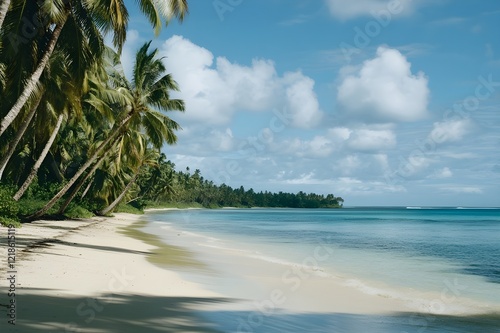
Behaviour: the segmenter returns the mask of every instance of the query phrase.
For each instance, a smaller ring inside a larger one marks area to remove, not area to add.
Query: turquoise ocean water
[[[257,329],[243,325],[239,331],[272,332],[357,332],[369,327],[369,332],[500,332],[499,314],[490,314],[500,309],[500,209],[434,208],[404,207],[399,208],[347,208],[336,210],[272,209],[185,210],[147,213],[150,221],[148,230],[157,234],[167,233],[166,226],[197,236],[207,247],[238,250],[254,258],[276,263],[302,265],[313,269],[326,278],[334,278],[346,285],[366,293],[402,300],[417,312],[430,313],[426,318],[408,314],[390,317],[311,314],[307,318],[292,315],[274,316]],[[238,332],[233,328],[223,326],[234,314],[221,312],[212,316],[221,326],[221,331]]]

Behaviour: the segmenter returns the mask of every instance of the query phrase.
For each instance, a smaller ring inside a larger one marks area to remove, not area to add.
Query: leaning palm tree
[[[61,52],[56,52],[52,58],[50,63],[41,80],[41,86],[34,97],[34,101],[17,132],[15,137],[9,144],[9,150],[2,158],[0,162],[0,179],[5,168],[25,132],[38,109],[43,109],[34,126],[35,145],[39,142],[47,142],[45,149],[42,152],[38,160],[33,167],[27,181],[25,182],[23,190],[18,191],[20,197],[32,181],[38,169],[45,158],[61,126],[63,119],[63,112],[68,112],[70,107],[74,111],[78,110],[76,101],[79,99],[78,93],[72,84],[71,75],[68,70],[69,59]],[[58,130],[51,134],[50,138],[47,137],[47,125],[53,123],[52,119],[57,119],[55,127]]]
[[[47,18],[45,27],[47,40],[43,53],[32,73],[25,82],[24,88],[14,104],[0,123],[0,137],[16,118],[34,90],[60,38],[64,34],[63,30],[68,31],[68,34],[79,32],[83,38],[76,38],[80,42],[85,41],[94,46],[94,52],[87,52],[83,54],[78,51],[76,59],[90,57],[92,61],[99,59],[101,53],[95,50],[103,50],[102,37],[98,30],[106,33],[113,30],[113,42],[120,52],[126,38],[126,34],[128,23],[128,12],[123,0],[108,1],[104,0],[94,1],[82,1],[53,0],[43,2],[40,8],[40,17]],[[187,0],[140,0],[139,4],[141,9],[158,33],[162,23],[161,16],[166,16],[167,21],[174,17],[182,21],[187,13]],[[78,50],[80,43],[75,43],[75,36],[73,36],[72,41],[68,50]]]
[[[86,170],[103,154],[110,150],[109,144],[129,128],[142,130],[153,147],[160,149],[164,143],[173,144],[178,140],[174,130],[180,129],[179,124],[160,111],[184,111],[184,104],[182,100],[170,98],[170,91],[178,91],[178,86],[170,74],[165,74],[166,69],[161,59],[157,58],[158,49],[148,52],[151,42],[148,42],[137,52],[132,81],[128,81],[122,71],[117,70],[118,67],[116,63],[109,67],[114,70],[110,75],[117,91],[122,93],[128,101],[127,105],[123,107],[124,111],[117,119],[113,128],[108,136],[95,150],[88,160],[57,194],[40,210],[27,218],[31,219],[38,218],[47,212],[71,187]],[[115,62],[119,58],[115,55]]]
[[[122,201],[135,183],[138,177],[144,169],[149,166],[155,166],[158,160],[159,152],[157,149],[153,149],[149,148],[144,151],[140,159],[139,165],[132,171],[133,173],[128,182],[119,195],[105,208],[99,211],[99,215],[106,215],[113,211],[118,204]],[[144,145],[145,143],[140,144]]]
[[[3,27],[8,30],[3,34],[23,36],[24,25],[22,24],[26,14],[38,17],[40,24],[45,23],[35,29],[38,29],[31,40],[19,42],[23,47],[32,49],[31,54],[33,59],[31,67],[22,67],[16,70],[26,76],[22,78],[20,90],[12,106],[0,122],[0,137],[18,116],[23,107],[35,90],[50,59],[58,44],[60,49],[64,49],[70,56],[73,64],[73,82],[77,84],[82,81],[82,74],[86,67],[98,60],[104,47],[103,38],[88,7],[80,2],[61,0],[37,2],[33,1],[22,1],[16,0],[11,13]],[[10,50],[14,58],[11,60],[14,67],[19,58],[18,52],[19,45],[11,43],[14,50]],[[14,85],[20,85],[17,81]],[[120,30],[116,34],[121,34]],[[57,42],[61,39],[61,43]]]
[[[10,6],[11,0],[1,0],[0,5],[0,30],[2,26],[6,15]]]
[[[28,115],[25,115],[14,137],[8,142],[7,149],[0,160],[0,181],[2,178],[7,165],[14,154],[18,145],[23,137],[28,128],[31,123],[43,97],[43,91],[39,91],[34,98],[34,100],[31,104],[29,103],[25,105],[29,107]]]

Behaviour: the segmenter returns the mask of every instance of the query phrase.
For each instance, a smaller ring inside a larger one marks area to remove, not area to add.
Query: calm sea
[[[311,332],[350,332],[341,325],[351,322],[361,326],[352,332],[362,331],[365,324],[375,332],[500,332],[499,316],[493,315],[481,315],[500,308],[500,209],[435,208],[405,207],[401,208],[346,208],[337,210],[325,209],[250,209],[188,210],[153,212],[147,214],[150,220],[149,230],[161,235],[162,226],[167,226],[205,238],[205,246],[242,251],[253,257],[268,261],[308,266],[324,276],[339,279],[345,284],[368,294],[375,294],[403,300],[416,311],[427,311],[439,316],[424,325],[415,318],[413,326],[405,316],[385,317],[364,317],[343,315],[320,317],[308,320],[295,317],[274,318],[268,322],[269,328],[262,327],[255,332],[280,332],[279,325],[291,325],[285,332],[299,332],[301,328]],[[480,315],[458,320],[454,316],[466,313]],[[303,326],[294,330],[294,319],[299,321]],[[228,313],[219,313],[219,321],[223,322]],[[429,302],[430,298],[438,301]]]

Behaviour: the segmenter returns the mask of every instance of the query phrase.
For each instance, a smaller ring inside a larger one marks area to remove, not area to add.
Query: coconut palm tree
[[[159,150],[150,148],[143,151],[143,156],[141,156],[139,165],[135,169],[132,176],[129,180],[127,184],[113,202],[112,202],[105,208],[99,211],[99,215],[106,215],[113,211],[118,204],[124,199],[127,193],[135,183],[138,177],[143,170],[147,167],[156,165],[158,160],[159,154]],[[140,144],[144,145],[145,143]]]
[[[147,42],[137,53],[134,66],[132,82],[128,81],[122,71],[114,70],[110,75],[116,91],[122,93],[127,100],[127,104],[122,115],[116,120],[115,124],[108,137],[100,144],[82,167],[54,197],[41,209],[28,218],[33,219],[43,215],[64,195],[85,171],[104,153],[112,149],[109,144],[130,128],[142,131],[146,136],[153,147],[160,149],[164,143],[175,144],[177,137],[174,131],[180,129],[180,125],[160,111],[184,111],[184,101],[176,99],[170,99],[170,91],[178,91],[178,86],[170,74],[165,74],[166,69],[161,59],[157,58],[158,49],[148,52],[151,42]],[[113,62],[111,68],[117,68],[117,64]],[[113,59],[116,63],[117,56]]]
[[[0,5],[0,28],[2,27],[4,20],[10,6],[11,1],[9,0],[1,0]]]
[[[44,149],[27,180],[24,185],[24,190],[20,190],[21,195],[31,182],[49,150],[62,123],[62,112],[75,111],[74,116],[78,114],[78,105],[79,93],[72,84],[71,75],[68,70],[69,60],[63,53],[59,51],[54,54],[49,65],[42,78],[39,90],[36,95],[34,104],[29,112],[25,117],[14,139],[9,144],[9,151],[5,154],[0,163],[0,178],[8,162],[38,109],[44,110],[37,118],[35,125],[35,131],[36,137],[34,144],[38,142],[50,142],[50,145]],[[55,127],[58,131],[49,138],[47,138],[47,125],[52,124],[54,119],[57,119]]]
[[[7,150],[3,156],[0,160],[0,180],[2,179],[5,169],[8,163],[16,150],[17,147],[29,126],[38,108],[43,96],[43,91],[36,94],[38,95],[35,99],[35,101],[32,106],[29,106],[30,110],[23,120],[13,139],[8,143]]]
[[[112,31],[114,44],[120,52],[125,41],[128,22],[128,13],[123,0],[107,1],[103,0],[97,1],[78,1],[54,0],[43,2],[39,14],[44,20],[45,25],[39,29],[44,28],[47,41],[43,48],[43,52],[31,74],[26,81],[21,93],[12,107],[0,122],[0,137],[17,117],[34,90],[60,38],[66,30],[71,45],[65,50],[69,51],[76,50],[74,60],[85,59],[91,63],[99,59],[103,50],[103,40],[99,30],[105,33]],[[166,15],[167,23],[173,16],[182,21],[188,10],[187,0],[140,0],[139,4],[141,9],[152,24],[158,34],[161,24],[161,15]],[[86,43],[92,47],[92,52],[83,52],[78,48]],[[20,29],[25,29],[19,22],[16,26]],[[21,31],[16,31],[22,36]]]

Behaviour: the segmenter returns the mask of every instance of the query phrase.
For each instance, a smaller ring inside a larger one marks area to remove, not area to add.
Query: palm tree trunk
[[[61,206],[58,212],[58,214],[64,214],[64,213],[68,206],[75,197],[80,189],[83,185],[95,172],[99,166],[106,157],[107,156],[107,152],[103,154],[102,155],[94,165],[90,171],[75,185],[75,187],[66,200]],[[123,135],[120,135],[116,137],[116,139],[110,144],[110,148],[112,148],[116,143],[122,136]],[[87,191],[89,187],[88,186],[85,192]],[[83,197],[85,195],[82,195],[82,199]]]
[[[14,105],[0,123],[0,137],[10,125],[14,121],[29,98],[34,91],[39,80],[53,52],[57,42],[69,14],[66,14],[64,21],[56,25],[46,49],[37,67],[26,82],[24,89]]]
[[[99,212],[97,213],[100,215],[106,215],[114,209],[123,199],[125,195],[133,184],[134,184],[139,174],[139,169],[137,172],[117,198],[107,207]]]
[[[100,159],[96,162],[92,168],[75,186],[73,190],[65,201],[61,206],[58,212],[58,214],[64,214],[65,211],[76,195],[85,182],[91,177],[98,168],[101,162],[105,159],[106,155],[107,154],[103,154]]]
[[[35,114],[42,99],[43,95],[41,93],[35,104],[30,111],[23,121],[13,141],[10,143],[8,152],[5,155],[0,162],[0,180],[2,179],[3,173],[18,144],[23,136]]]
[[[10,6],[11,0],[2,0],[1,4],[0,5],[0,28],[2,27],[4,19],[5,19],[7,13]]]
[[[43,208],[31,215],[27,217],[28,220],[32,220],[38,218],[47,212],[51,208],[55,205],[55,204],[71,187],[78,179],[96,160],[104,151],[106,153],[112,149],[112,146],[108,147],[110,142],[112,142],[122,129],[125,125],[126,126],[132,117],[133,113],[129,113],[129,115],[124,119],[121,122],[113,131],[105,141],[101,143],[94,153],[87,161],[78,171],[68,182]],[[107,151],[104,150],[107,148]]]
[[[39,157],[27,178],[23,184],[16,193],[13,198],[16,202],[19,200],[30,185],[37,174],[38,170],[46,157],[51,147],[54,142],[61,127],[64,118],[64,114],[60,114],[58,118],[57,124]]]
[[[92,184],[92,180],[91,182],[90,180],[87,186],[83,192],[80,198],[80,199],[84,199],[84,198],[90,189]]]

